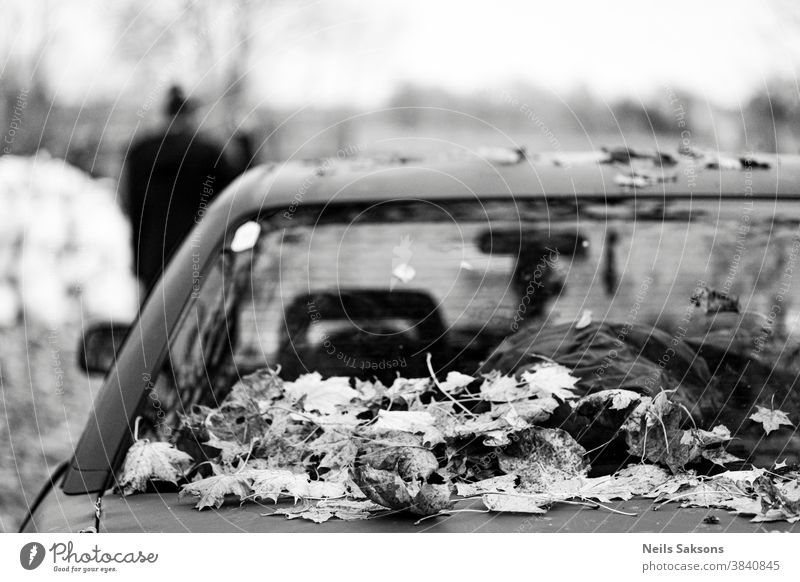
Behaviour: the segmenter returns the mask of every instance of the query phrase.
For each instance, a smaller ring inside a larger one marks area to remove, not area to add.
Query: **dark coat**
[[[221,147],[210,138],[188,131],[156,134],[146,137],[133,146],[126,161],[128,208],[133,234],[134,267],[136,274],[148,289],[161,273],[172,253],[195,224],[201,220],[206,206],[236,177],[233,167],[226,159]]]

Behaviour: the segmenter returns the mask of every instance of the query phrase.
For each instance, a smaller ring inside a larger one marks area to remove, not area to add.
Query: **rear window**
[[[800,252],[797,203],[751,199],[616,200],[613,204],[599,198],[582,200],[471,201],[436,204],[420,200],[356,206],[300,207],[292,214],[278,213],[261,221],[261,235],[252,250],[221,253],[186,312],[170,346],[170,374],[163,375],[159,389],[183,408],[197,402],[215,405],[241,376],[265,366],[279,367],[285,380],[310,372],[393,382],[392,378],[427,376],[426,356],[430,353],[438,371],[456,370],[473,375],[505,340],[527,333],[532,343],[538,334],[564,324],[608,321],[630,326],[649,325],[682,339],[747,326],[759,355],[787,359],[800,325],[800,311],[793,276]],[[736,309],[725,308],[725,301],[736,301]]]

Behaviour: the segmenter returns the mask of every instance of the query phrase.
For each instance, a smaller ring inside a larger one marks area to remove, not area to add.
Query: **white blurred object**
[[[414,279],[416,275],[416,271],[413,267],[406,263],[402,263],[393,269],[392,275],[405,284],[408,283]]]
[[[69,320],[71,313],[71,308],[68,291],[59,277],[54,258],[46,253],[34,250],[25,249],[20,258],[18,277],[18,289],[21,300],[26,322],[34,321],[43,324],[48,327],[55,327]]]
[[[136,285],[132,285],[126,272],[118,270],[110,271],[86,282],[82,290],[84,304],[91,306],[92,316],[102,321],[131,322],[133,315],[130,305],[136,306],[138,289]]]
[[[0,160],[0,200],[3,210],[0,214],[0,326],[14,325],[23,309],[27,322],[36,322],[49,326],[90,319],[132,320],[136,312],[138,287],[131,270],[130,226],[114,199],[114,193],[108,184],[94,179],[64,162],[45,155],[34,157],[3,156]]]
[[[261,232],[261,228],[258,222],[252,221],[248,221],[237,228],[232,241],[230,247],[233,252],[241,252],[252,249],[255,245]]]
[[[591,324],[592,320],[593,312],[590,310],[584,309],[582,312],[580,317],[576,323],[575,328],[579,330],[584,328]]]

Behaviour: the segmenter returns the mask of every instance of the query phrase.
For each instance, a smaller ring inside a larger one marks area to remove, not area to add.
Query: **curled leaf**
[[[452,507],[450,485],[447,483],[426,483],[421,486],[412,503],[410,511],[423,516],[436,514]]]
[[[498,456],[500,467],[506,473],[519,475],[520,481],[520,489],[527,491],[545,491],[551,483],[585,475],[588,470],[588,464],[584,457],[586,452],[569,434],[562,430],[536,427],[532,427],[518,433],[516,441]]]
[[[359,466],[354,471],[354,481],[369,500],[389,509],[404,510],[411,507],[413,500],[403,479],[395,472],[377,469],[369,466]]]

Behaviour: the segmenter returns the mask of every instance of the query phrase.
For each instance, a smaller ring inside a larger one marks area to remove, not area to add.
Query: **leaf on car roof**
[[[507,492],[515,489],[518,478],[515,474],[503,475],[486,479],[471,483],[460,483],[456,484],[456,491],[459,496],[466,497],[494,492]]]
[[[484,376],[485,380],[480,388],[482,399],[496,403],[508,403],[536,397],[544,399],[554,396],[564,401],[579,397],[573,392],[575,385],[579,378],[572,376],[569,369],[556,363],[548,362],[536,365],[529,370],[522,373],[520,381],[513,376],[502,375],[498,372],[493,372]]]
[[[335,414],[339,408],[348,406],[353,400],[359,396],[358,392],[350,386],[349,378],[343,377],[332,377],[324,380],[318,372],[301,375],[296,381],[284,383],[284,388],[287,394],[295,401],[302,401],[302,408],[307,411],[315,411],[324,414]]]
[[[124,495],[128,495],[146,490],[148,481],[154,480],[177,484],[178,480],[192,464],[192,457],[182,451],[175,449],[171,444],[162,442],[152,442],[146,439],[139,439],[128,449],[119,481],[119,487]]]
[[[733,482],[724,478],[700,480],[696,483],[681,487],[677,491],[661,496],[658,501],[676,501],[685,506],[714,507],[725,507],[727,502],[747,495]]]
[[[663,391],[652,398],[644,397],[623,424],[622,429],[625,435],[629,453],[653,462],[666,464],[676,474],[688,464],[700,458],[704,450],[730,440],[730,433],[726,427],[720,425],[709,431],[694,429],[685,430],[681,428],[686,411],[669,401],[669,392]]]
[[[356,457],[358,453],[358,447],[352,439],[351,435],[347,432],[335,431],[326,431],[318,438],[309,443],[308,451],[320,457],[319,468],[332,470],[341,469],[348,469],[354,465]]]
[[[543,514],[547,511],[536,498],[528,495],[495,493],[488,493],[483,495],[482,501],[489,511],[534,514]]]
[[[515,377],[503,375],[499,373],[493,373],[486,375],[480,389],[481,395],[483,399],[491,402],[509,402],[523,399],[531,397],[533,394],[529,386],[521,384]]]
[[[372,427],[376,431],[399,431],[423,435],[423,442],[433,445],[444,442],[444,437],[441,431],[437,426],[437,419],[430,413],[426,411],[393,411],[379,410],[377,420]]]
[[[586,452],[566,431],[559,429],[532,427],[519,433],[514,443],[498,456],[499,466],[506,473],[519,475],[521,491],[532,492],[546,491],[553,483],[579,476],[585,476],[588,471],[588,464],[584,457]]]
[[[515,407],[516,403],[509,403],[503,411],[499,412],[494,409],[489,412],[456,422],[449,423],[445,436],[453,438],[482,437],[485,445],[492,446],[504,446],[510,443],[510,435],[529,427],[530,423],[519,415]]]
[[[609,405],[610,409],[615,410],[626,410],[632,403],[637,403],[642,399],[642,395],[634,391],[623,389],[609,389],[592,393],[581,398],[575,405],[577,407],[585,403],[604,403]]]
[[[448,372],[448,374],[444,382],[439,383],[442,390],[451,394],[458,394],[472,382],[475,380],[472,376],[455,371]]]
[[[346,521],[351,521],[367,519],[378,513],[385,512],[387,508],[369,501],[337,500],[323,500],[313,504],[306,504],[301,508],[282,508],[275,511],[274,515],[285,515],[287,519],[304,519],[319,523],[323,523],[334,517]]]
[[[230,474],[220,473],[184,485],[180,493],[180,497],[192,496],[198,499],[195,509],[203,509],[208,507],[219,508],[223,503],[227,495],[237,495],[241,501],[250,495],[249,477],[246,473],[238,474],[239,473]]]
[[[249,470],[246,475],[249,479],[253,497],[257,499],[268,499],[276,502],[281,494],[291,495],[295,501],[310,496],[309,479],[307,473],[295,473],[289,470],[281,469],[266,469],[264,470]]]
[[[742,459],[731,454],[721,448],[706,450],[702,450],[702,457],[717,465],[724,466],[731,463],[743,461]]]
[[[494,418],[503,417],[507,419],[511,418],[510,414],[529,423],[535,423],[547,420],[559,406],[559,402],[554,397],[546,397],[521,400],[505,403],[492,403],[492,408],[491,413]]]
[[[381,443],[377,443],[367,448],[361,458],[363,462],[372,467],[397,473],[401,478],[407,481],[416,480],[424,480],[439,469],[438,462],[435,455],[429,450],[420,446],[403,446],[403,444],[386,446]]]
[[[794,426],[786,413],[780,410],[771,409],[761,406],[757,406],[757,412],[751,415],[749,418],[754,421],[762,424],[764,430],[767,435],[774,431],[779,429],[781,425]]]
[[[404,510],[410,508],[413,502],[413,498],[405,482],[396,472],[378,469],[368,466],[361,466],[354,469],[354,480],[364,494],[372,501],[386,508],[398,510]]]
[[[522,372],[522,378],[530,387],[535,395],[542,397],[554,396],[565,401],[572,399],[579,398],[578,394],[574,393],[575,385],[580,379],[571,374],[571,369],[556,363],[547,362],[534,366],[531,371]]]
[[[580,490],[580,495],[585,498],[595,499],[602,502],[606,502],[615,499],[627,500],[637,495],[643,495],[651,491],[657,486],[667,482],[671,476],[663,469],[655,465],[641,464],[634,464],[609,477],[599,477],[587,479]]]
[[[389,509],[407,511],[421,515],[432,515],[452,507],[450,482],[443,475],[431,473],[426,480],[415,478],[403,478],[397,471],[380,469],[365,465],[355,468],[354,473],[354,481],[369,500]],[[412,477],[415,472],[410,472],[407,476]]]

